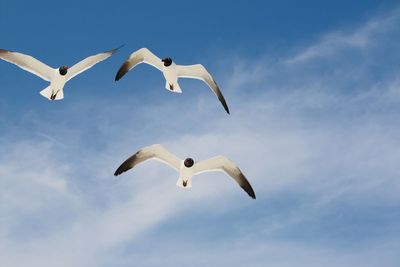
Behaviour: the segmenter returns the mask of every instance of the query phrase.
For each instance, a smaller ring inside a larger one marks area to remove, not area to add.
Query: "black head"
[[[184,161],[184,163],[185,167],[189,168],[193,166],[194,164],[194,160],[191,158],[186,158]]]
[[[163,59],[160,61],[164,62],[164,66],[168,67],[169,66],[172,64],[172,59],[168,57]]]
[[[59,69],[60,76],[61,74],[62,76],[66,75],[68,71],[68,67],[66,66],[61,66]]]

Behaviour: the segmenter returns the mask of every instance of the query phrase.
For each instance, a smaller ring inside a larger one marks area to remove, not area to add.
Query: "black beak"
[[[160,60],[163,62],[165,62],[165,59]]]

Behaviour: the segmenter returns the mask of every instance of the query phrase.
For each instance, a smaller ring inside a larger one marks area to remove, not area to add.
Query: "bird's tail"
[[[64,98],[63,91],[62,89],[56,90],[55,90],[50,86],[49,86],[41,91],[40,92],[41,95],[50,100],[60,100]]]
[[[179,187],[186,188],[190,188],[192,187],[192,183],[191,178],[187,179],[187,178],[184,179],[183,177],[179,177],[179,178],[176,183],[177,186]]]
[[[170,84],[167,80],[166,83],[165,87],[168,91],[178,93],[182,93],[182,91],[180,87],[178,82],[171,83]]]

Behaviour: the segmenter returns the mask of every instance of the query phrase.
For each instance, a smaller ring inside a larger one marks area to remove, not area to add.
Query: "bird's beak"
[[[165,62],[165,60],[163,59],[160,61]]]

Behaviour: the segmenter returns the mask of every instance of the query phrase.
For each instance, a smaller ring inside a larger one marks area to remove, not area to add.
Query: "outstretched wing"
[[[45,64],[31,56],[16,52],[0,49],[0,58],[6,61],[16,65],[21,68],[47,81],[51,81],[52,76],[55,70]]]
[[[162,71],[162,67],[163,65],[161,61],[161,59],[154,55],[151,51],[146,48],[142,48],[132,53],[128,58],[122,65],[116,75],[115,80],[116,81],[120,80],[126,73],[137,65],[143,63],[145,63],[151,65],[156,68]]]
[[[170,152],[160,144],[155,144],[150,146],[149,146],[142,149],[137,152],[120,165],[114,174],[115,176],[119,175],[124,172],[147,160],[152,159],[156,159],[165,163],[179,172],[181,161],[180,159]]]
[[[196,163],[193,167],[194,176],[195,175],[205,172],[212,171],[223,171],[234,179],[248,194],[248,195],[254,199],[256,198],[254,191],[246,178],[239,168],[230,160],[223,156],[218,156]]]
[[[67,81],[71,79],[81,73],[87,70],[92,67],[96,64],[108,58],[118,51],[119,48],[117,48],[112,50],[97,54],[86,58],[69,68],[67,74]]]
[[[207,70],[205,69],[203,65],[199,64],[195,64],[197,65],[186,65],[188,66],[181,65],[177,65],[178,77],[185,78],[189,78],[201,80],[205,82],[218,98],[226,111],[229,115],[229,109],[223,95],[219,88],[219,87]]]

